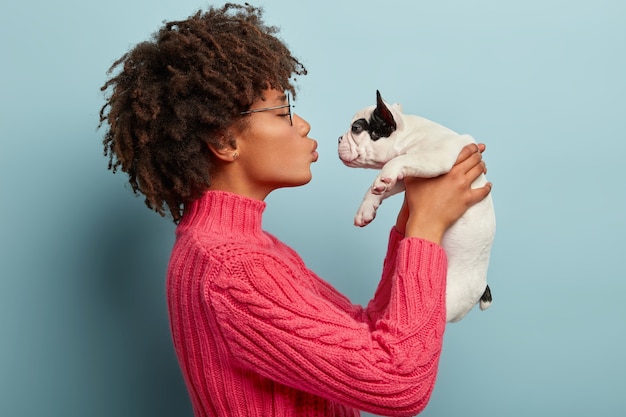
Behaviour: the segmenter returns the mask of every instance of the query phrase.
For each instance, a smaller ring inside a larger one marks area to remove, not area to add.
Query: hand
[[[485,149],[485,145],[468,144],[462,149],[453,167],[449,173],[433,178],[428,179],[409,177],[404,179],[406,188],[404,204],[398,216],[397,230],[402,231],[402,222],[406,219],[406,226],[403,234],[408,237],[420,237],[440,244],[445,231],[464,214],[466,210],[486,197],[490,192],[492,187],[491,183],[476,189],[472,189],[470,184],[482,174],[486,172],[486,166],[482,159],[482,153]]]

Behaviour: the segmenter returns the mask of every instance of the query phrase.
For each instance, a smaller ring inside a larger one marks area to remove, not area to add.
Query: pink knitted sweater
[[[447,263],[443,248],[433,243],[415,238],[403,238],[395,229],[391,231],[382,277],[375,295],[366,308],[355,305],[307,268],[299,256],[290,248],[261,229],[265,202],[219,191],[211,191],[189,206],[177,229],[177,235],[168,270],[167,292],[172,336],[182,372],[188,388],[196,417],[213,416],[260,416],[359,416],[359,409],[381,415],[406,416],[418,414],[427,403],[435,382],[445,326],[445,280]]]

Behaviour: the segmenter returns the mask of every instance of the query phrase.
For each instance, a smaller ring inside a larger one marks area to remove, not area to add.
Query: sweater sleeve
[[[365,312],[367,318],[370,323],[375,323],[384,313],[388,306],[391,294],[393,278],[396,270],[396,256],[400,241],[405,237],[394,227],[390,232],[386,255],[384,259],[382,275],[373,298],[369,303]]]
[[[344,310],[350,314],[357,320],[366,322],[372,327],[385,311],[388,305],[395,268],[397,250],[400,242],[404,237],[395,227],[391,229],[388,242],[386,255],[384,259],[382,275],[374,295],[365,309],[362,306],[353,304],[350,299],[340,293],[331,285],[311,271],[309,273],[316,276],[320,284],[318,288],[320,295],[332,302],[339,308]],[[294,257],[298,256],[294,251],[293,253]]]
[[[415,415],[426,406],[435,381],[445,325],[445,289],[446,257],[442,248],[428,241],[412,238],[394,242],[398,245],[396,258],[386,260],[387,280],[379,288],[381,302],[376,302],[379,317],[373,325],[357,320],[325,297],[310,283],[307,271],[272,253],[253,252],[237,255],[223,262],[215,276],[207,280],[205,291],[206,301],[220,324],[220,330],[233,358],[241,367],[253,370],[275,381],[372,413],[388,415]]]

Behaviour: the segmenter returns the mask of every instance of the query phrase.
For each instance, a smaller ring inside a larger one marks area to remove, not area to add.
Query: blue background
[[[622,162],[626,154],[624,119],[626,91],[626,3],[621,0],[535,0],[339,1],[335,2],[264,0],[267,22],[281,27],[281,35],[311,73],[301,79],[296,111],[310,122],[321,154],[312,183],[302,188],[276,191],[269,197],[265,228],[296,248],[311,267],[358,303],[366,303],[376,286],[389,227],[394,221],[400,198],[386,200],[373,224],[361,230],[352,226],[352,216],[375,172],[345,168],[336,157],[336,142],[356,110],[373,103],[376,88],[389,101],[402,103],[406,112],[428,117],[484,142],[498,220],[489,278],[496,302],[485,312],[476,311],[447,330],[438,382],[425,416],[617,415],[625,409],[625,283],[626,187]],[[101,144],[103,132],[95,130],[103,98],[99,90],[110,64],[134,44],[145,39],[166,20],[184,18],[207,4],[198,0],[2,1],[0,17],[0,318],[0,416],[192,416],[188,398],[171,348],[164,294],[164,272],[173,239],[173,224],[146,209],[141,198],[133,197],[124,177],[107,172]]]

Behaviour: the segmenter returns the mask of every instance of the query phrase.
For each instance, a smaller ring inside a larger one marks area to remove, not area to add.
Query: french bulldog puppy
[[[339,138],[338,154],[343,163],[349,167],[371,168],[381,170],[366,193],[354,219],[355,226],[365,226],[375,218],[376,211],[384,199],[404,190],[403,178],[409,176],[426,178],[433,177],[449,172],[455,162],[462,147],[475,141],[470,135],[457,133],[439,124],[419,116],[403,114],[400,104],[388,105],[377,90],[377,105],[367,107],[356,113],[352,120],[350,129]],[[444,233],[442,244],[448,258],[447,288],[446,292],[447,322],[458,322],[477,304],[484,310],[489,307],[492,301],[491,292],[486,279],[491,248],[495,233],[495,214],[492,199],[490,194],[484,200],[473,206]],[[482,175],[471,185],[476,188],[484,185],[488,180]]]

